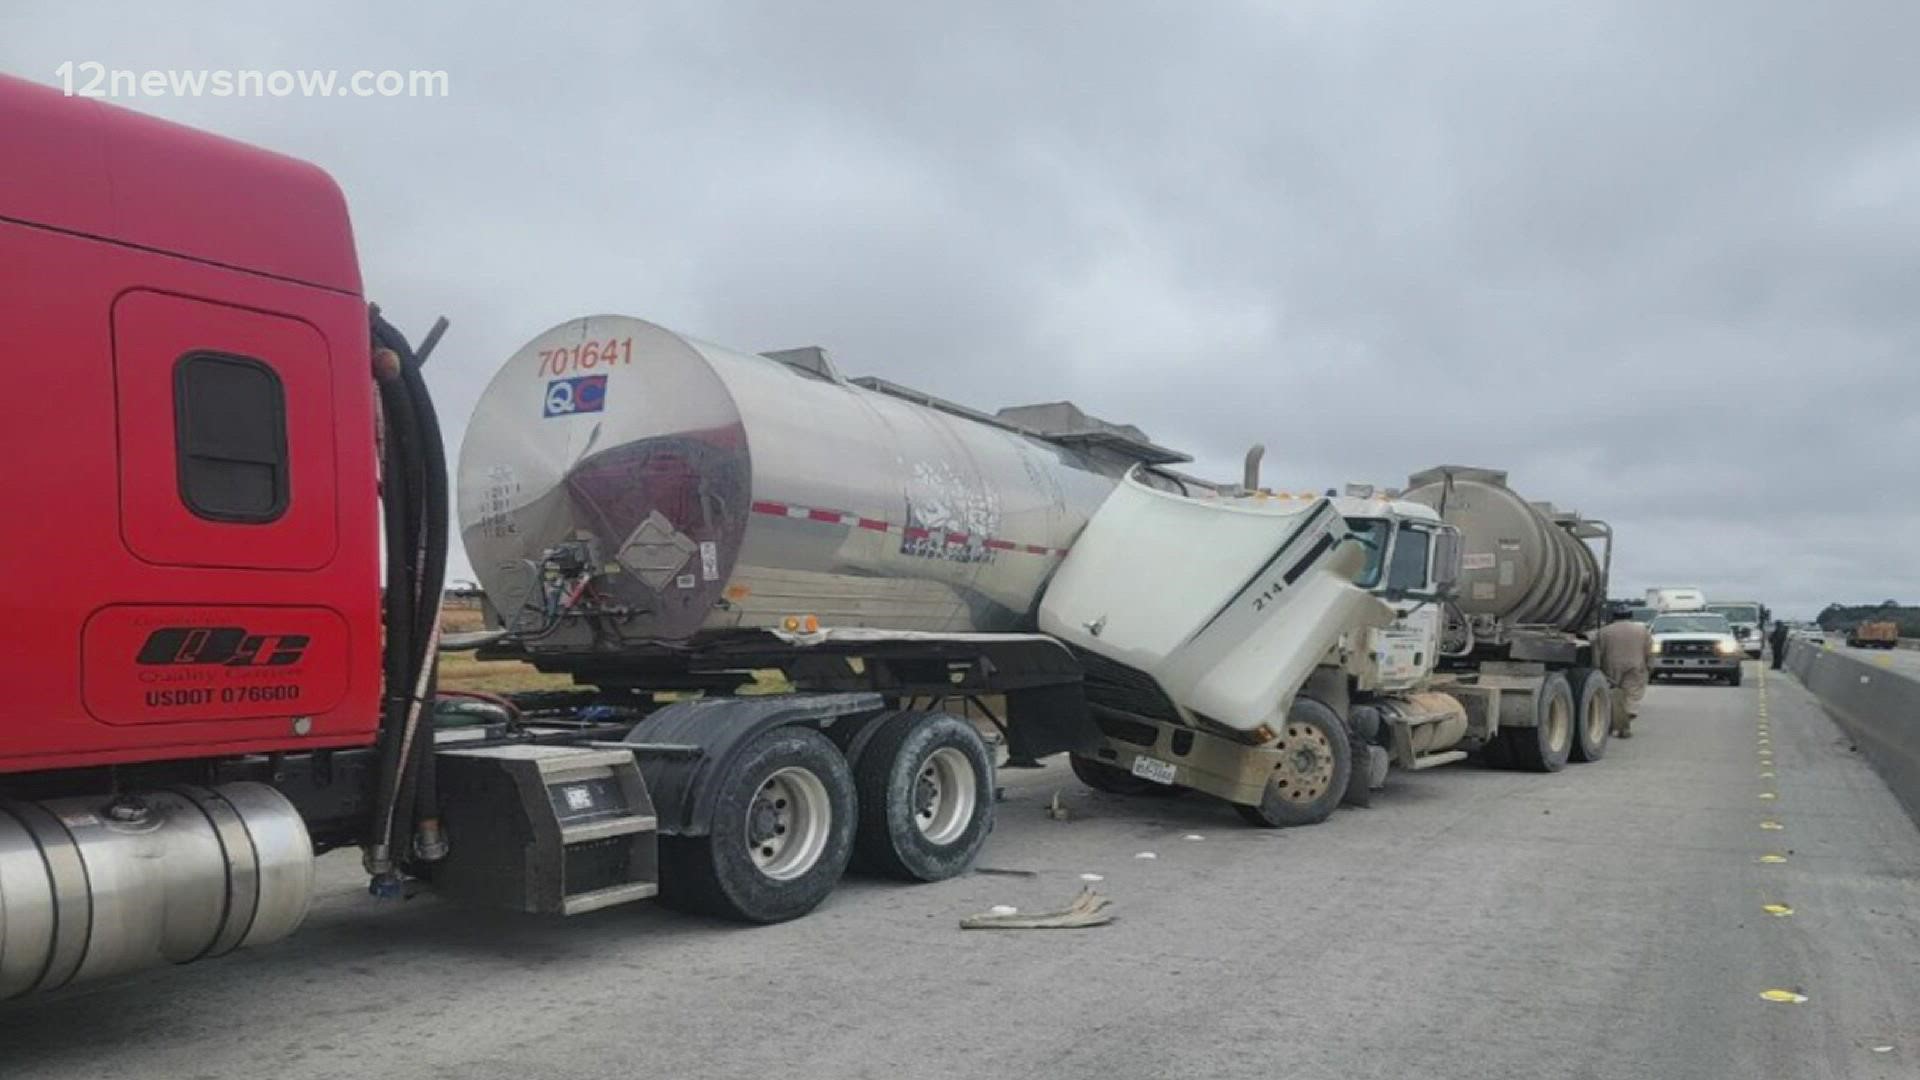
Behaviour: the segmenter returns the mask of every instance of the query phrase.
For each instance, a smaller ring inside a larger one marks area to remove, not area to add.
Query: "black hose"
[[[371,330],[386,439],[383,457],[383,519],[386,530],[387,560],[385,697],[379,743],[380,753],[374,816],[368,835],[367,863],[377,889],[397,887],[396,866],[405,856],[418,825],[430,850],[439,842],[437,792],[434,779],[431,721],[424,706],[432,691],[449,522],[445,455],[437,418],[419,369],[420,361],[403,336],[374,309],[371,313]]]
[[[407,554],[409,533],[408,508],[416,504],[409,477],[411,426],[401,419],[405,411],[401,399],[405,392],[396,372],[382,378],[378,387],[382,405],[384,436],[381,493],[387,556],[384,595],[384,684],[374,818],[368,839],[369,871],[380,872],[389,861],[391,823],[402,784],[402,737],[411,685],[411,634],[414,621],[411,561]],[[378,332],[381,322],[375,315],[376,342],[387,349]]]
[[[420,600],[414,640],[427,644],[428,653],[421,662],[435,668],[426,681],[427,700],[432,701],[437,671],[437,641],[450,535],[447,471],[443,439],[431,398],[416,362],[402,373],[410,393],[423,458],[424,483],[423,500],[425,534],[422,547],[424,557],[417,587]],[[417,791],[414,809],[418,820],[438,820],[439,814],[431,738],[417,740],[421,762],[416,768]]]

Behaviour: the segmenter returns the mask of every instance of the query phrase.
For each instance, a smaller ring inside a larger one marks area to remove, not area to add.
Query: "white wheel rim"
[[[1270,782],[1280,796],[1290,802],[1303,805],[1313,802],[1331,785],[1334,773],[1334,752],[1328,736],[1313,724],[1289,723],[1285,735],[1274,747],[1283,754]]]
[[[775,880],[790,880],[808,872],[821,859],[831,830],[832,810],[826,787],[819,777],[807,769],[790,766],[776,771],[761,784],[748,811],[744,838],[754,863],[763,874]]]
[[[911,804],[915,825],[927,840],[936,845],[946,845],[957,841],[968,829],[977,807],[977,775],[972,763],[962,751],[953,747],[940,747],[923,761],[915,778]]]
[[[1596,746],[1606,738],[1610,725],[1611,718],[1610,702],[1605,694],[1596,693],[1589,697],[1585,722],[1587,739],[1590,745]]]
[[[1570,705],[1567,700],[1556,695],[1550,700],[1547,721],[1548,745],[1556,752],[1569,744],[1571,733]]]

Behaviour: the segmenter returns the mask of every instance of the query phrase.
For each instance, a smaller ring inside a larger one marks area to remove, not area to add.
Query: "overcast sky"
[[[134,69],[445,69],[447,100],[141,98],[120,103],[312,160],[333,173],[351,202],[368,294],[416,336],[441,312],[454,323],[429,375],[455,448],[479,389],[519,344],[565,317],[617,311],[748,350],[823,343],[848,374],[875,374],[981,407],[1066,398],[1196,455],[1207,475],[1233,476],[1247,443],[1266,442],[1268,483],[1301,490],[1357,479],[1393,484],[1436,462],[1504,466],[1523,493],[1610,519],[1619,533],[1614,594],[1681,583],[1807,615],[1827,601],[1920,600],[1915,450],[1920,440],[1920,140],[1920,4],[1904,2],[1399,3],[612,3],[567,5],[103,4],[9,0],[0,9],[0,70],[51,84],[63,60]]]

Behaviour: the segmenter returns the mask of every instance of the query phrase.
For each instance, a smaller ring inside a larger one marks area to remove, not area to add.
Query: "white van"
[[[1651,588],[1646,591],[1646,605],[1659,613],[1703,611],[1707,603],[1704,591],[1696,587],[1668,587],[1664,588]]]

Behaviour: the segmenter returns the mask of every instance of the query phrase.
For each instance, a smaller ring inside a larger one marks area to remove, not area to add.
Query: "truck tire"
[[[859,809],[854,848],[854,863],[863,870],[909,881],[932,882],[954,877],[970,868],[994,823],[994,773],[992,757],[972,722],[942,712],[904,712],[885,720],[863,751],[854,774]]]
[[[1069,762],[1074,775],[1088,787],[1104,793],[1127,796],[1146,796],[1163,792],[1177,793],[1178,789],[1136,776],[1115,766],[1076,754],[1069,754]]]
[[[1369,706],[1357,706],[1349,711],[1347,731],[1351,762],[1348,779],[1342,799],[1344,805],[1370,808],[1374,789],[1372,782],[1374,770],[1371,755],[1375,748],[1371,742],[1379,727],[1378,712]]]
[[[1236,809],[1245,820],[1258,827],[1273,828],[1317,824],[1332,814],[1347,791],[1353,767],[1353,756],[1345,725],[1331,707],[1311,698],[1297,696],[1288,714],[1285,727],[1275,748],[1283,754],[1283,761],[1268,779],[1259,806],[1236,805]]]
[[[1730,687],[1739,687],[1742,683],[1744,670],[1741,668],[1737,668],[1725,678]]]
[[[1507,729],[1499,735],[1507,744],[1513,767],[1533,772],[1552,772],[1561,770],[1568,760],[1574,738],[1574,701],[1571,688],[1565,676],[1557,672],[1545,676],[1536,695],[1536,724],[1531,727]]]
[[[1612,727],[1612,696],[1614,691],[1603,672],[1591,668],[1577,667],[1569,670],[1568,677],[1574,703],[1575,737],[1570,750],[1570,760],[1577,762],[1594,762],[1604,758]]]
[[[715,803],[709,833],[695,836],[662,836],[659,841],[661,901],[680,910],[751,923],[775,923],[798,917],[818,905],[839,882],[851,855],[856,824],[855,783],[845,758],[827,737],[809,728],[786,726],[771,729],[748,742],[726,764],[716,783]]]

